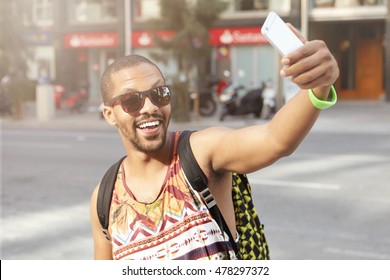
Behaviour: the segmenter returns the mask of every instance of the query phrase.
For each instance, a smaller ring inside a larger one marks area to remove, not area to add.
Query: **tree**
[[[27,67],[27,61],[30,55],[24,39],[26,32],[26,28],[24,24],[26,11],[31,10],[31,1],[19,0],[12,1],[1,1],[0,6],[0,62],[1,60],[0,77],[11,72],[18,73],[26,77]]]
[[[27,63],[28,59],[31,55],[25,41],[26,30],[27,12],[31,10],[31,1],[23,0],[15,0],[13,1],[1,1],[0,4],[0,80],[3,76],[8,75],[8,81],[6,86],[8,91],[12,98],[13,112],[13,117],[16,119],[22,119],[24,115],[23,111],[24,101],[29,91],[29,86],[27,78]]]
[[[178,121],[189,121],[189,105],[188,82],[191,78],[200,81],[204,81],[209,71],[210,52],[211,50],[208,40],[208,31],[219,17],[220,13],[224,11],[227,7],[227,2],[220,0],[211,1],[207,0],[160,0],[161,14],[161,18],[150,21],[151,28],[157,30],[166,29],[174,32],[174,36],[168,41],[155,36],[156,43],[160,48],[164,50],[164,54],[158,53],[153,53],[152,56],[156,59],[162,61],[166,61],[167,52],[176,63],[177,67],[177,75],[174,80],[175,96],[173,104],[173,117]],[[190,73],[195,72],[195,77],[191,77]]]

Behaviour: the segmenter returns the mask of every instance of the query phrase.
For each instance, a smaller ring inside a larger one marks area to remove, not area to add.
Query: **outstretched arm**
[[[282,66],[281,75],[289,78],[301,88],[300,92],[279,110],[271,121],[263,125],[248,127],[237,130],[223,128],[213,129],[207,129],[194,134],[191,141],[195,155],[205,170],[215,170],[236,171],[247,173],[255,171],[273,163],[280,158],[291,154],[298,146],[310,130],[319,116],[320,110],[313,106],[308,94],[308,89],[312,89],[316,97],[323,100],[327,99],[331,86],[338,79],[339,71],[336,61],[324,42],[319,40],[307,42],[299,35],[304,43],[303,47],[282,58]]]

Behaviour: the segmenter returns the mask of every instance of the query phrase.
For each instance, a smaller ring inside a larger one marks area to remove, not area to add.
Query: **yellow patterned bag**
[[[246,175],[244,174],[233,173],[233,180],[232,191],[236,222],[236,229],[239,235],[238,250],[239,258],[243,260],[263,260],[270,259],[268,246],[265,238],[264,227],[260,222],[258,214],[252,200],[251,187]]]

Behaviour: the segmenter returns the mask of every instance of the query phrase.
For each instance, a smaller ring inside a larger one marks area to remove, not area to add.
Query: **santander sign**
[[[109,48],[113,48],[118,47],[118,37],[117,33],[113,32],[99,33],[69,33],[65,35],[64,40],[64,44],[66,48],[104,48],[102,47]]]
[[[234,27],[232,28],[214,28],[209,31],[209,41],[210,45],[216,46],[225,45],[246,45],[269,44],[260,31],[260,27],[257,28],[253,27]]]

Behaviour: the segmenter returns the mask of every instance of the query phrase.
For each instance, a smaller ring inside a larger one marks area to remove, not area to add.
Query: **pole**
[[[302,34],[304,38],[308,40],[308,18],[309,8],[308,1],[306,0],[301,0],[301,34]]]
[[[130,1],[132,0],[124,0],[124,33],[125,51],[125,55],[130,55],[131,53],[131,43],[132,45],[131,38],[131,6]]]
[[[385,71],[384,75],[385,81],[385,94],[386,94],[385,98],[387,102],[390,102],[390,0],[387,0],[387,17],[385,23],[385,38],[384,42],[385,56]]]

